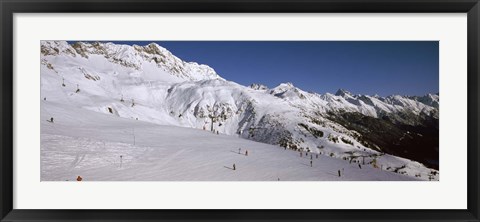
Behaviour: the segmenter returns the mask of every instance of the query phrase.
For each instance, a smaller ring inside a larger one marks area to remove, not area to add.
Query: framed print
[[[323,1],[159,1],[138,2],[128,1],[2,1],[2,84],[1,221],[73,220],[190,221],[204,220],[289,221],[305,220],[478,221],[478,61],[478,1]]]

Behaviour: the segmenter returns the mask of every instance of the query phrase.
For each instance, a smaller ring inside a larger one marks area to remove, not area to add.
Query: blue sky
[[[224,78],[247,86],[253,83],[260,83],[272,88],[283,82],[291,82],[296,86],[304,90],[322,93],[335,93],[340,87],[356,94],[377,94],[383,96],[394,94],[409,95],[422,95],[428,93],[437,93],[439,89],[439,41],[433,41],[154,41],[158,44],[166,48],[178,57],[186,61],[193,61],[211,66]],[[139,42],[117,42],[113,43],[145,45],[153,41]]]

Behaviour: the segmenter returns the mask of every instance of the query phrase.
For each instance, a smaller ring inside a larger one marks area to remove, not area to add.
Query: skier
[[[310,157],[311,161],[313,158],[313,156],[311,154]]]
[[[318,154],[316,154],[316,159],[318,159]]]
[[[338,171],[338,175],[340,178],[341,174],[341,171],[339,169]]]
[[[46,101],[46,97],[44,97],[44,101]]]
[[[313,163],[311,159],[310,162],[310,166],[313,167]]]
[[[361,170],[361,164],[358,164],[358,165]]]
[[[53,123],[54,121],[53,117],[51,117],[50,122]]]
[[[78,181],[82,181],[84,179],[80,176],[78,176],[76,180]]]
[[[248,156],[248,150],[245,151],[245,156]]]
[[[219,131],[217,129],[217,135],[219,135]]]
[[[233,166],[233,170],[236,170],[236,167],[234,163]]]

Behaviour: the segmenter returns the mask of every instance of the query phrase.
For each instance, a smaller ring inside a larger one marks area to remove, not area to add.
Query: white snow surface
[[[333,94],[321,95],[304,91],[287,82],[271,89],[259,84],[248,87],[223,79],[210,67],[192,62],[186,62],[173,55],[167,50],[153,43],[146,46],[117,45],[110,43],[77,43],[72,45],[61,41],[42,41],[41,46],[42,141],[41,146],[42,180],[72,180],[78,174],[88,180],[278,180],[374,180],[428,180],[428,175],[434,172],[433,179],[438,181],[438,171],[427,168],[418,162],[380,153],[355,141],[356,132],[348,130],[336,123],[323,118],[321,114],[330,111],[358,112],[373,117],[379,117],[386,113],[409,112],[416,115],[438,113],[438,95],[429,94],[423,97],[390,96],[386,97],[355,95],[343,90]],[[313,155],[320,154],[311,167],[308,159],[298,157],[301,150],[304,155],[307,150]],[[331,142],[328,137],[346,138],[354,144]],[[323,136],[314,135],[298,124],[323,132]],[[249,156],[238,155],[238,148],[249,149]],[[368,163],[376,162],[376,169],[372,164],[357,166],[360,159]],[[356,156],[354,163],[342,159]],[[345,174],[338,178],[338,169],[343,169]],[[294,151],[280,147],[280,145],[298,149]],[[234,162],[239,170],[229,169]],[[119,167],[120,154],[124,162]],[[387,170],[399,169],[396,174]],[[46,122],[53,116],[54,123]],[[137,140],[133,145],[133,134]]]
[[[299,156],[299,152],[286,149],[278,146],[261,143],[223,134],[217,134],[204,130],[172,126],[165,126],[103,114],[45,100],[42,105],[42,119],[48,120],[50,116],[55,116],[54,123],[43,121],[41,125],[41,181],[74,181],[78,175],[85,181],[232,181],[251,181],[334,180],[393,180],[398,181],[419,179],[375,168],[370,165],[363,165],[361,170],[357,164],[351,164],[347,161],[321,155],[317,158],[312,153],[312,166],[310,166],[310,156]],[[237,168],[233,171],[233,163]],[[340,169],[341,177],[337,176]]]

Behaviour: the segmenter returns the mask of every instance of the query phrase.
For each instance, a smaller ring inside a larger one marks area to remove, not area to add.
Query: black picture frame
[[[0,158],[0,215],[1,221],[158,221],[324,221],[453,221],[479,221],[479,139],[479,73],[479,43],[480,5],[478,0],[338,0],[221,0],[89,0],[82,1],[51,0],[0,0],[1,20],[1,62],[1,111]],[[464,210],[29,210],[13,209],[13,127],[13,101],[13,13],[84,13],[154,13],[188,12],[201,13],[205,12],[216,13],[261,13],[305,13],[310,12],[333,13],[410,13],[418,12],[435,13],[453,13],[458,12],[467,13],[468,27],[468,164],[468,209]]]

